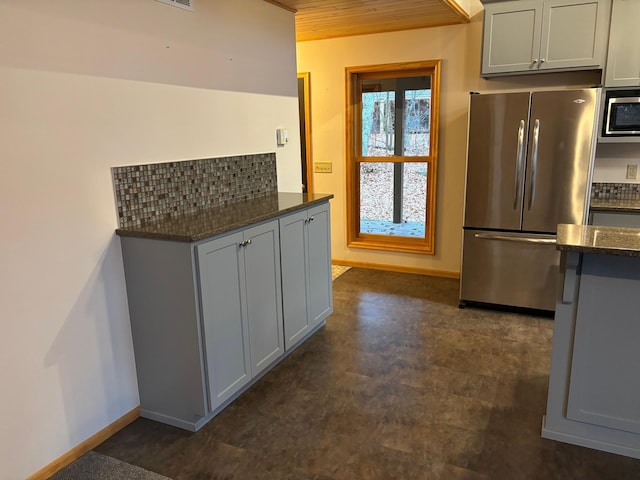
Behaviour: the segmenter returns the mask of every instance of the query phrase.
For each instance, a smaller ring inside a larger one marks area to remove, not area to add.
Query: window
[[[348,246],[353,247],[434,254],[438,124],[440,60],[431,61],[346,68],[347,103],[347,198]]]

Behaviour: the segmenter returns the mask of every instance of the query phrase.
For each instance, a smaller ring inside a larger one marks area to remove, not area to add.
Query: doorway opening
[[[310,109],[310,76],[309,72],[298,73],[297,79],[298,81],[298,97],[300,125],[301,151],[301,168],[302,176],[301,180],[303,193],[313,193],[313,175],[311,149]]]

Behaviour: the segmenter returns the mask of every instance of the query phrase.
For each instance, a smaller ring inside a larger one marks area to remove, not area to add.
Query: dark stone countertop
[[[619,212],[640,213],[640,200],[629,200],[607,199],[592,199],[590,202],[590,211],[604,211]]]
[[[276,193],[251,200],[234,203],[224,206],[201,210],[137,226],[115,229],[118,236],[138,237],[186,242],[194,242],[259,223],[321,203],[333,198],[333,194]]]
[[[584,225],[559,224],[557,232],[557,249],[563,251],[571,251],[581,253],[590,253],[623,256],[640,256],[640,228],[612,227]]]

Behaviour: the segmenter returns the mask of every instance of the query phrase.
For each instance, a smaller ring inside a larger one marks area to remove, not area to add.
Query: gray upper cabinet
[[[537,70],[537,64],[533,61],[539,57],[539,50],[542,21],[542,0],[524,0],[485,4],[482,70],[483,75],[533,71]]]
[[[282,259],[283,309],[284,319],[285,344],[287,351],[332,313],[331,270],[329,208],[328,203],[307,210],[282,217],[280,223]]]
[[[605,86],[612,87],[640,86],[640,32],[638,28],[638,21],[640,17],[640,0],[613,0],[611,19],[611,24],[605,81]]]
[[[584,69],[598,69],[604,67],[611,0],[511,0],[507,1],[488,2],[485,6],[482,71],[482,76],[515,74]]]

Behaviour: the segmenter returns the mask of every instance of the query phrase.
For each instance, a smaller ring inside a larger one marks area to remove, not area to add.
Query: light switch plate
[[[626,175],[626,179],[637,179],[638,177],[638,165],[636,164],[628,164],[627,166]]]
[[[314,165],[314,172],[319,173],[331,173],[332,171],[332,162],[315,162]]]

